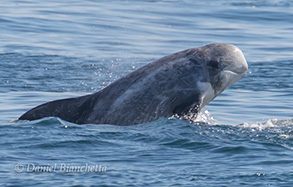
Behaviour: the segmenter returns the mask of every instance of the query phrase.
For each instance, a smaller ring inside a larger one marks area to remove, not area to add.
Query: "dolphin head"
[[[229,44],[211,44],[203,47],[199,48],[199,52],[200,52],[204,62],[203,66],[205,67],[205,74],[199,82],[197,86],[202,89],[202,107],[204,106],[212,100],[229,86],[243,78],[248,70],[248,66],[244,56],[241,50],[237,47],[233,45]]]

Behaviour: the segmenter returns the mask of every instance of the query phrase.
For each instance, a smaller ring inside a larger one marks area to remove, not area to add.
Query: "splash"
[[[198,113],[191,111],[189,111],[189,113],[184,115],[180,117],[180,116],[176,114],[168,118],[169,119],[176,119],[187,120],[191,123],[197,124],[199,123],[203,123],[209,125],[218,125],[218,123],[212,116],[209,112],[208,110],[202,110],[202,111]]]
[[[219,125],[219,124],[210,113],[208,110],[203,110],[202,112],[198,113],[198,114],[194,122],[196,123],[201,122],[202,122],[208,125]]]
[[[266,121],[261,123],[246,123],[246,122],[242,124],[238,125],[239,126],[245,128],[257,129],[257,130],[261,131],[269,128],[273,128],[288,127],[293,127],[293,119],[283,120],[274,119],[270,119]]]

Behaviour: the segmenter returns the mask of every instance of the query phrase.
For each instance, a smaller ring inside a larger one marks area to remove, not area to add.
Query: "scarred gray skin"
[[[169,117],[175,115],[183,119],[188,119],[190,112],[194,118],[201,109],[229,86],[244,77],[247,71],[248,66],[244,56],[240,49],[230,44],[212,44],[201,47],[189,49],[169,55],[146,65],[135,71],[114,82],[105,88],[96,93],[79,97],[52,101],[41,105],[32,109],[21,116],[19,120],[34,120],[46,117],[57,117],[70,122],[78,124],[104,124],[127,125],[146,123],[157,119],[161,117]]]

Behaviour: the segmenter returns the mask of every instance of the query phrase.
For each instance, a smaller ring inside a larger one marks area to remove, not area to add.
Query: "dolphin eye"
[[[208,66],[214,69],[219,69],[220,67],[220,63],[218,61],[212,60],[208,62]]]

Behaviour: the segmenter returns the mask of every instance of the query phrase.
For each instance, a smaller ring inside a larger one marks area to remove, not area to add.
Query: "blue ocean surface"
[[[293,6],[293,0],[208,0],[204,1],[182,0],[112,0],[108,1],[88,0],[79,1],[75,0],[60,1],[54,0],[43,1],[31,0],[1,0],[0,9],[0,186],[185,186],[293,186]],[[149,123],[129,126],[101,125],[90,124],[77,125],[53,117],[32,121],[17,121],[18,117],[31,108],[50,100],[79,96],[98,91],[114,81],[144,65],[166,55],[189,48],[198,47],[212,43],[229,43],[238,46],[243,52],[249,65],[247,76],[227,89],[201,111],[198,123],[172,118],[163,118]]]

